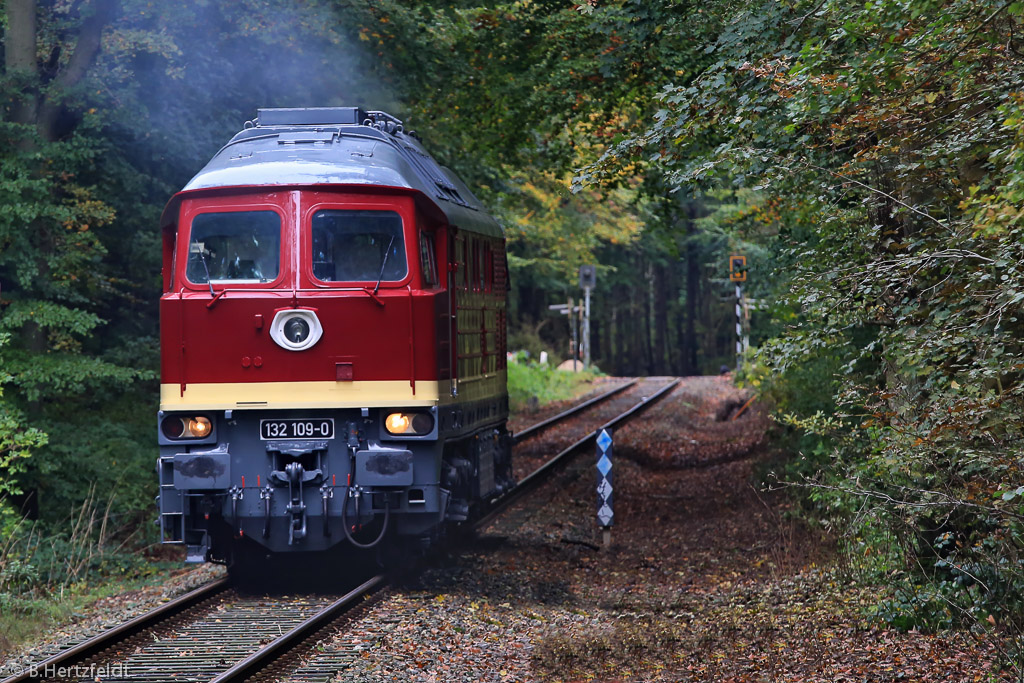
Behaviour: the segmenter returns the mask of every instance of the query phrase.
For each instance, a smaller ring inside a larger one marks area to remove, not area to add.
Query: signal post
[[[745,319],[745,305],[742,286],[747,278],[747,260],[745,255],[734,254],[729,257],[729,273],[730,281],[735,283],[735,292],[736,302],[735,306],[736,320],[736,369],[739,370],[742,365],[743,356],[749,347],[749,337],[746,332]]]

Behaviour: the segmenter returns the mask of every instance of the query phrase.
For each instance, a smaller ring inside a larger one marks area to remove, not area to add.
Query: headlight
[[[212,422],[205,416],[168,416],[161,422],[161,430],[168,439],[204,438],[212,432]]]
[[[296,345],[300,345],[308,338],[310,331],[309,323],[305,319],[295,316],[285,320],[283,331],[286,338],[292,343]]]
[[[281,347],[290,351],[302,351],[313,347],[323,334],[323,330],[315,311],[308,309],[280,309],[276,313],[270,327],[270,337]]]
[[[186,430],[190,436],[197,438],[202,438],[208,436],[212,430],[212,425],[210,420],[206,417],[198,416],[188,420]]]
[[[429,413],[390,413],[385,419],[384,424],[386,431],[393,435],[423,435],[431,432],[434,424],[433,418]]]
[[[395,434],[401,434],[405,433],[411,429],[411,421],[408,416],[400,413],[394,413],[388,415],[385,421],[385,426],[388,432]]]

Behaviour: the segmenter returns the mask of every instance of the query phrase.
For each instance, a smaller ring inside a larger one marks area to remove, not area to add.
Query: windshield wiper
[[[219,299],[227,293],[227,289],[222,289],[219,293],[215,293],[210,275],[210,273],[207,262],[205,258],[204,249],[197,240],[193,240],[193,244],[199,247],[198,252],[201,261],[203,265],[211,295],[211,299],[206,306],[208,309],[212,309]]]
[[[193,243],[198,249],[197,253],[199,254],[207,278],[207,282],[210,290],[211,296],[216,297],[210,276],[210,274],[207,262],[205,258],[204,249],[203,245],[200,244],[197,239],[193,239],[192,245]]]
[[[395,238],[393,233],[385,251],[384,257],[383,257],[378,280],[373,290],[373,294],[376,295],[379,289],[390,252],[390,250]]]

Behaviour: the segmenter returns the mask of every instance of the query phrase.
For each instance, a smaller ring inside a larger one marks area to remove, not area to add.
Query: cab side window
[[[434,248],[434,241],[431,235],[420,231],[419,239],[420,266],[425,287],[433,287],[439,284],[437,273],[436,260]]]

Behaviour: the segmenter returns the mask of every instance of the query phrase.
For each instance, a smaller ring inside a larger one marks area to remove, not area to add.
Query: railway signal
[[[610,546],[611,536],[611,527],[614,522],[613,498],[612,447],[613,441],[610,429],[602,429],[597,438],[597,463],[598,479],[597,490],[598,497],[597,504],[597,517],[603,532],[603,543],[605,547]]]
[[[730,281],[737,282],[745,282],[747,278],[747,273],[746,256],[734,254],[729,257],[729,265]]]

